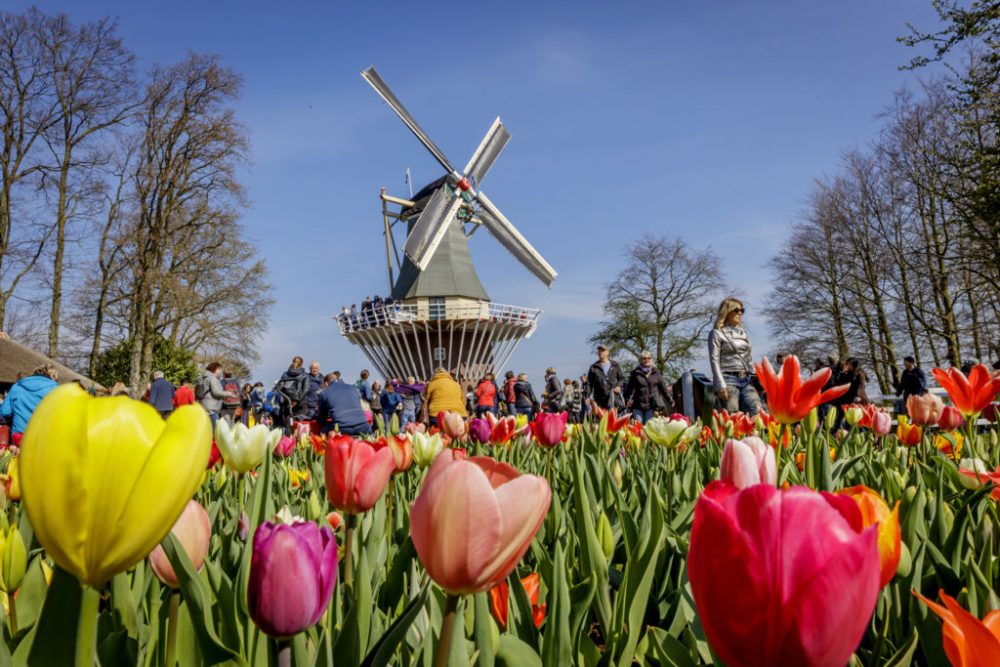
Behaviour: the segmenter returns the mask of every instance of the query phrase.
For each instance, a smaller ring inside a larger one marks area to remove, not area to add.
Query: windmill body
[[[479,278],[468,247],[468,238],[482,225],[531,272],[549,286],[557,274],[480,189],[480,184],[511,136],[497,118],[462,173],[456,170],[371,67],[361,74],[441,164],[446,174],[407,200],[381,193],[383,218],[391,296],[386,304],[338,317],[342,336],[359,346],[377,370],[387,378],[429,379],[438,367],[451,371],[461,382],[474,381],[488,372],[500,373],[521,340],[534,333],[541,311],[535,308],[492,303]],[[403,257],[399,256],[392,231],[403,226],[406,231]]]

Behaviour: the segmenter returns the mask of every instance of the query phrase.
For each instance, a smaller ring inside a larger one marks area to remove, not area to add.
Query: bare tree
[[[681,239],[673,239],[665,236],[657,237],[648,234],[629,246],[625,253],[627,265],[607,287],[604,309],[607,318],[591,338],[592,342],[604,342],[614,349],[624,351],[635,357],[646,348],[654,354],[657,365],[665,375],[677,374],[684,369],[703,340],[705,332],[712,322],[718,293],[722,286],[718,259],[710,249],[694,250]]]

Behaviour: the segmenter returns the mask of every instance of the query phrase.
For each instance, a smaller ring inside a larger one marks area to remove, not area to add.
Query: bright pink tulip
[[[921,396],[912,395],[907,398],[906,405],[906,409],[912,424],[923,426],[936,424],[941,416],[944,408],[944,404],[941,398],[934,394],[928,392]]]
[[[730,439],[726,441],[721,458],[721,479],[732,484],[739,490],[756,484],[776,484],[777,475],[774,449],[769,446],[762,440],[756,437],[747,437],[741,440]]]
[[[293,453],[296,445],[296,440],[290,436],[284,436],[279,439],[274,451],[276,457],[281,458],[287,458]]]
[[[940,428],[947,431],[958,429],[963,424],[963,418],[961,413],[958,408],[949,405],[944,407],[937,423]]]
[[[205,509],[196,500],[190,500],[179,518],[171,530],[172,534],[177,538],[195,569],[200,570],[208,551],[211,534],[211,521]],[[176,575],[162,546],[157,545],[148,557],[150,565],[161,582],[172,588],[179,588]]]
[[[562,442],[565,436],[565,431],[568,418],[568,413],[564,411],[560,413],[540,413],[531,424],[531,428],[536,440],[543,446],[552,448]]]
[[[247,597],[249,612],[256,625],[265,633],[273,637],[290,637],[314,625],[320,618],[329,604],[337,579],[337,542],[329,525],[321,528],[312,522],[298,522],[291,524],[274,524],[265,521],[258,528],[254,536]]]
[[[338,436],[330,439],[327,445],[325,460],[325,479],[327,494],[332,506],[340,511],[351,514],[360,514],[372,508],[386,489],[389,478],[396,469],[396,465],[392,450],[388,446],[378,449],[370,442],[354,439],[348,436]]]
[[[511,466],[488,457],[473,457],[460,461],[443,455],[436,458],[411,509],[410,516],[411,535],[416,552],[431,578],[447,592],[457,595],[487,591],[506,579],[528,549],[548,510],[551,500],[551,489],[544,478],[521,473]]]
[[[843,667],[860,642],[876,603],[879,589],[880,565],[876,525],[859,533],[821,494],[799,486],[783,491],[764,483],[740,491],[725,482],[712,482],[696,503],[688,557],[688,574],[700,622],[711,647],[729,667],[787,665]]]

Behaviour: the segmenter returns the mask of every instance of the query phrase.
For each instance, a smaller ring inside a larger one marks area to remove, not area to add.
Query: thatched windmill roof
[[[30,373],[38,367],[49,364],[59,372],[59,382],[81,381],[88,386],[95,383],[92,380],[62,364],[51,359],[45,355],[17,342],[0,332],[0,384],[11,384],[17,381],[19,373]]]

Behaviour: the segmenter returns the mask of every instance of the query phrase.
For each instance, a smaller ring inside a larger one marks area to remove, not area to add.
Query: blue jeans
[[[534,414],[534,410],[530,407],[515,407],[515,415],[520,414],[526,415],[529,422],[533,420]]]
[[[415,422],[416,420],[415,410],[402,410],[400,413],[400,430],[405,429],[407,424]]]
[[[641,424],[645,424],[653,417],[655,413],[655,409],[632,409],[632,417]]]
[[[726,403],[723,407],[730,413],[741,411],[745,412],[752,416],[756,416],[760,408],[760,398],[750,376],[740,378],[734,375],[724,374],[728,396]]]

